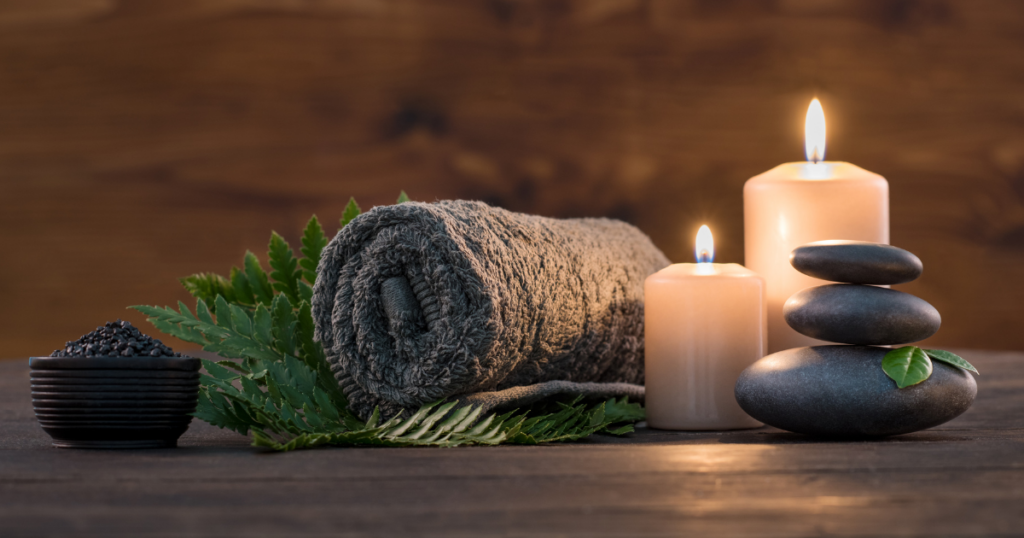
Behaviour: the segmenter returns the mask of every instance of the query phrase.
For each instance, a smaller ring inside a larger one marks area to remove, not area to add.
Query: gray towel
[[[445,398],[456,398],[482,406],[487,411],[528,404],[549,395],[575,393],[603,398],[620,395],[643,396],[643,282],[645,277],[670,263],[647,236],[631,225],[610,219],[553,219],[510,212],[478,202],[448,201],[430,204],[413,202],[374,208],[346,225],[323,251],[311,309],[316,325],[316,337],[323,345],[333,371],[354,412],[365,419],[377,405],[385,416]]]

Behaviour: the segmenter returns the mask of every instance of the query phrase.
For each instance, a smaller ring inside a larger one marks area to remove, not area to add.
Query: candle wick
[[[697,263],[711,263],[713,259],[712,260],[711,254],[708,249],[701,249],[697,257]]]

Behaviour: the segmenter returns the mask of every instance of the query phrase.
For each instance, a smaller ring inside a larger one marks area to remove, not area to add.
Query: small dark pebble
[[[127,321],[118,320],[114,322],[109,322],[75,341],[69,341],[65,343],[65,347],[54,351],[50,356],[57,357],[92,357],[96,356],[149,357],[181,357],[181,353],[176,353],[160,341],[142,333]]]

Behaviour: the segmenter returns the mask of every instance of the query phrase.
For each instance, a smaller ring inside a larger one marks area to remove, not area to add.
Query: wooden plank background
[[[1024,349],[1024,3],[1008,0],[474,0],[203,0],[199,1],[7,0],[0,10],[0,358],[44,354],[111,318],[143,319],[123,309],[129,304],[168,304],[186,297],[175,278],[198,271],[226,271],[248,249],[263,253],[271,228],[293,241],[312,212],[333,223],[351,195],[365,207],[391,202],[402,188],[415,199],[477,198],[514,210],[561,217],[602,215],[625,219],[641,227],[675,261],[689,261],[693,234],[705,222],[715,231],[720,261],[742,262],[742,185],[746,179],[782,162],[803,159],[802,116],[812,95],[822,98],[829,123],[828,157],[856,163],[889,178],[892,197],[892,242],[919,254],[927,269],[919,281],[900,288],[930,300],[943,314],[944,324],[933,345]]]

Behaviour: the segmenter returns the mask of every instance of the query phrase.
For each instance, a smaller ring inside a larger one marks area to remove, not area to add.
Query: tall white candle
[[[697,264],[674,264],[648,277],[645,282],[645,362],[647,423],[653,428],[679,430],[719,430],[757,427],[762,425],[742,411],[735,400],[734,391],[736,381],[744,369],[763,356],[765,343],[764,280],[753,272],[737,264],[713,264],[713,239],[708,228],[704,225],[697,237]]]
[[[785,323],[782,312],[783,304],[793,294],[805,288],[822,284],[820,280],[799,273],[789,264],[790,254],[797,247],[810,242],[834,239],[867,241],[881,243],[889,243],[889,204],[888,185],[885,178],[849,163],[824,161],[825,137],[825,119],[820,103],[815,99],[809,108],[805,128],[805,146],[808,162],[784,164],[748,180],[744,187],[745,265],[765,278],[767,289],[769,353],[795,347],[817,345],[825,343],[797,333]]]

